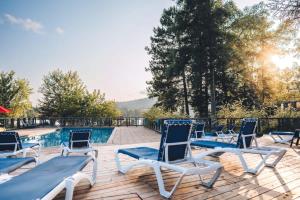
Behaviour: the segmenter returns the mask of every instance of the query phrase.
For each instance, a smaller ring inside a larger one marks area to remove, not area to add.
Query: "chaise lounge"
[[[23,154],[23,157],[26,157],[27,153],[31,151],[32,152],[34,153],[35,157],[38,157],[39,155],[40,150],[41,146],[40,143],[22,143],[19,136],[17,132],[10,132],[6,131],[4,132],[0,132],[0,156],[3,157],[11,156],[15,156],[19,154]]]
[[[41,164],[34,168],[18,176],[16,176],[4,183],[0,184],[0,199],[36,200],[37,199],[47,200],[52,199],[57,196],[60,192],[66,189],[66,193],[65,200],[71,200],[73,196],[74,186],[80,181],[85,179],[88,180],[91,186],[95,183],[96,178],[97,166],[97,162],[95,157],[89,156],[58,156],[60,157],[55,157],[46,162]],[[90,175],[82,172],[83,168],[90,162],[93,162],[93,173]]]
[[[166,198],[170,198],[185,175],[199,175],[202,185],[211,188],[219,176],[223,168],[219,163],[198,159],[192,157],[189,139],[190,139],[192,120],[165,120],[160,145],[160,149],[156,149],[148,147],[141,147],[121,149],[117,150],[115,159],[118,170],[122,173],[125,173],[135,166],[144,165],[152,167],[155,173],[159,189],[160,194]],[[177,180],[173,188],[169,191],[166,190],[161,171],[161,168],[166,168],[181,173],[181,176]],[[122,166],[120,161],[119,154],[126,155],[137,160],[126,166]],[[211,179],[204,183],[200,176],[209,174],[213,174]],[[178,165],[183,163],[189,163],[193,164],[192,167],[185,167]]]
[[[241,129],[239,133],[238,138],[236,144],[230,143],[221,142],[213,141],[208,141],[200,140],[191,142],[191,146],[213,149],[206,152],[201,153],[195,157],[199,159],[203,159],[209,155],[220,155],[223,153],[231,153],[236,154],[239,158],[242,165],[245,171],[253,174],[257,174],[264,166],[275,167],[285,154],[287,150],[282,148],[274,147],[259,147],[256,139],[256,135],[257,119],[253,119],[247,118],[249,119],[243,119]],[[248,165],[243,155],[248,153],[251,154],[256,154],[260,155],[262,160],[253,168]],[[274,161],[269,163],[267,162],[271,156],[275,157]],[[255,145],[253,148],[252,143],[255,140]]]
[[[72,130],[70,131],[69,140],[68,142],[63,142],[61,146],[62,147],[62,151],[61,154],[63,155],[67,155],[71,153],[82,153],[86,154],[90,152],[94,152],[96,159],[98,155],[98,151],[91,146],[90,140],[92,131],[89,129],[85,129],[87,130]]]

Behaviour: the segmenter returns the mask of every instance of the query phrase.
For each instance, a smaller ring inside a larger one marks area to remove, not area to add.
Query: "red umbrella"
[[[8,113],[12,111],[1,106],[0,107],[0,113]]]

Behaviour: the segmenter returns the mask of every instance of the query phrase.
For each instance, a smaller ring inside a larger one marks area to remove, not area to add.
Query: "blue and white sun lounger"
[[[82,153],[86,154],[90,152],[94,152],[96,159],[98,155],[98,151],[92,147],[90,140],[92,131],[89,129],[85,129],[87,130],[71,130],[70,133],[69,138],[69,142],[63,142],[61,146],[62,146],[62,150],[61,154],[63,155],[67,155],[70,153]]]
[[[156,176],[159,189],[161,195],[167,198],[171,197],[185,175],[199,175],[202,185],[211,188],[219,176],[223,168],[220,164],[215,162],[197,159],[192,157],[189,139],[190,139],[192,120],[166,120],[164,126],[161,139],[160,148],[156,149],[148,147],[141,147],[122,149],[116,150],[116,162],[119,172],[125,173],[133,167],[135,166],[144,165],[152,167]],[[166,168],[181,173],[181,175],[176,182],[173,188],[169,191],[166,190],[161,172],[161,168]],[[121,166],[119,154],[123,154],[132,157],[138,160],[126,166]],[[212,178],[207,182],[203,182],[200,175],[207,175],[212,173]],[[193,163],[192,167],[184,167],[176,164],[181,164],[183,163]]]
[[[205,122],[201,122],[203,121],[199,122],[195,122],[193,125],[194,130],[193,131],[193,139],[198,139],[204,136],[205,136]]]
[[[291,141],[295,133],[294,132],[282,131],[271,131],[269,134],[271,138],[272,138],[275,143],[289,144]]]
[[[239,158],[242,165],[245,171],[251,173],[256,174],[265,166],[271,167],[275,167],[282,158],[286,152],[286,149],[275,147],[259,147],[256,138],[256,133],[257,119],[244,119],[241,128],[238,139],[236,144],[228,143],[213,141],[206,141],[202,140],[194,141],[190,144],[193,146],[214,149],[200,154],[194,157],[202,159],[208,155],[219,155],[227,152],[236,154]],[[245,159],[243,155],[247,153],[252,154],[256,154],[260,155],[262,159],[254,168],[250,168]],[[276,157],[273,162],[267,163],[267,160],[272,156]],[[252,146],[253,139],[255,141],[255,145],[253,148]]]
[[[33,162],[36,164],[38,163],[36,158],[32,157],[27,157],[23,158],[0,158],[0,184],[14,177],[8,174],[24,166]],[[1,200],[1,196],[0,194],[0,198]]]
[[[94,184],[96,179],[97,163],[94,157],[88,156],[60,156],[52,159],[18,176],[14,177],[8,181],[0,184],[0,199],[4,199],[6,200],[10,199],[27,200],[38,200],[36,199],[47,200],[52,199],[63,190],[66,189],[66,193],[65,200],[71,200],[73,196],[73,191],[75,186],[79,181],[84,179],[88,180],[91,186]],[[93,173],[90,175],[84,173],[81,171],[91,160],[93,163]]]
[[[32,162],[37,162],[35,158],[33,157],[27,157],[23,158],[0,158],[0,175],[5,174],[7,174],[13,171],[14,171],[19,168]]]
[[[40,143],[22,143],[19,136],[17,132],[11,132],[5,131],[7,132],[0,132],[0,156],[2,157],[13,156],[17,155],[21,153],[23,154],[23,157],[27,157],[26,156],[29,151],[32,151],[35,155],[37,158],[39,155],[40,150],[41,146]]]

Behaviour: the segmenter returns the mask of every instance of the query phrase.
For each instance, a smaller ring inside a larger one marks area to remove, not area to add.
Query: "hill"
[[[149,109],[156,103],[156,99],[142,98],[144,99],[140,99],[123,102],[117,102],[117,104],[118,108],[122,111],[124,116],[133,116],[131,117],[141,116],[143,112]]]

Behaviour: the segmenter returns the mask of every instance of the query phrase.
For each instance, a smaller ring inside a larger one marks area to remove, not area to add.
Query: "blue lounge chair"
[[[273,131],[269,132],[270,137],[272,138],[275,143],[289,144],[291,141],[295,133],[294,132],[284,131]]]
[[[205,132],[204,127],[205,129],[205,123],[203,122],[197,122],[195,123],[194,123],[193,127],[195,127],[195,128],[192,140],[198,139],[203,140],[208,140],[219,141],[219,140],[223,141],[227,141],[231,142],[233,140],[233,136],[228,134],[223,133],[224,125],[215,125],[212,132]]]
[[[37,162],[36,158],[32,157],[27,157],[23,158],[0,158],[0,184],[14,177],[8,174],[24,166],[33,162],[35,162],[37,165]],[[1,200],[1,196],[0,194],[0,198]]]
[[[237,142],[235,144],[231,143],[227,143],[214,141],[208,141],[200,140],[191,142],[191,146],[193,146],[205,148],[214,149],[207,152],[202,153],[194,157],[202,159],[208,155],[219,155],[227,152],[237,154],[245,171],[251,173],[256,174],[265,166],[271,167],[275,167],[282,158],[286,152],[286,149],[275,147],[259,147],[256,139],[256,135],[257,119],[253,119],[247,118],[249,119],[243,119],[241,129],[239,133]],[[255,168],[250,168],[247,163],[243,155],[247,153],[252,154],[259,154],[263,160],[257,164]],[[272,156],[276,157],[273,162],[267,163],[267,160]],[[253,140],[256,146],[252,147],[252,144]]]
[[[11,132],[5,131],[7,132],[0,132],[0,156],[13,156],[17,155],[21,153],[23,154],[23,157],[27,157],[26,156],[29,151],[32,151],[35,155],[37,158],[39,155],[40,150],[41,146],[40,143],[22,143],[19,136],[17,132]]]
[[[219,176],[223,168],[220,164],[215,162],[197,159],[192,157],[189,139],[190,139],[192,120],[165,120],[159,149],[156,149],[148,147],[141,147],[121,149],[116,151],[116,162],[119,172],[125,173],[133,167],[140,165],[146,165],[152,167],[156,176],[159,189],[161,195],[167,198],[171,197],[185,175],[199,175],[203,185],[211,188]],[[162,167],[181,173],[181,175],[176,182],[173,188],[169,192],[165,188],[161,172]],[[121,166],[119,154],[123,154],[138,160],[126,166]],[[207,182],[202,182],[201,175],[213,174],[211,179]],[[189,168],[181,166],[182,163],[192,163],[193,167]]]
[[[98,151],[92,147],[90,140],[92,131],[90,129],[82,130],[84,129],[80,130],[72,130],[70,131],[69,140],[68,142],[63,142],[62,145],[62,150],[61,154],[63,155],[67,155],[70,153],[82,153],[86,154],[90,152],[94,152],[96,159],[98,155]]]
[[[13,171],[14,171],[19,168],[32,162],[35,162],[36,164],[37,160],[33,157],[26,157],[24,158],[0,158],[0,175],[3,174],[7,174]]]
[[[0,184],[0,199],[7,200],[11,199],[26,200],[36,200],[38,199],[47,200],[55,198],[55,196],[65,189],[66,189],[66,195],[64,199],[71,200],[73,196],[73,191],[76,184],[81,180],[85,179],[89,181],[90,185],[94,184],[96,179],[97,163],[95,158],[91,156],[60,156],[51,159],[48,161],[18,176],[16,176],[4,183]],[[89,175],[82,172],[82,170],[91,160],[93,163],[93,173]]]
[[[198,139],[204,136],[205,134],[205,122],[196,122],[195,124],[194,122],[193,128],[194,128],[193,132],[192,136],[193,134],[193,139]]]

